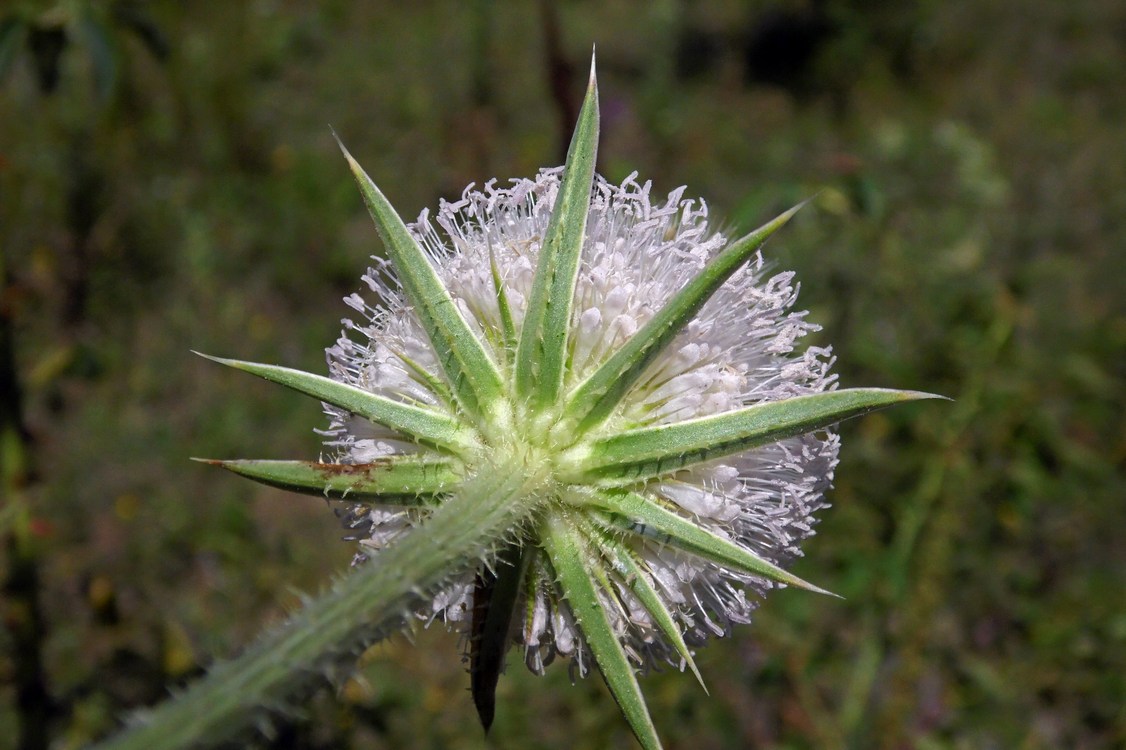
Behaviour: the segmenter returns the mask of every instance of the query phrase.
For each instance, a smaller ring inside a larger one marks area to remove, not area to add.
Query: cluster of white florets
[[[830,349],[811,347],[795,352],[797,340],[818,328],[792,309],[798,290],[791,273],[770,273],[758,254],[727,281],[644,374],[596,434],[602,435],[642,426],[676,422],[835,387]],[[723,248],[729,239],[709,227],[707,206],[673,191],[663,201],[650,199],[650,183],[639,184],[633,174],[619,186],[595,179],[575,300],[565,392],[591,374]],[[560,168],[498,188],[493,180],[477,191],[471,185],[457,202],[443,202],[434,217],[425,211],[411,228],[466,320],[500,363],[507,362],[493,272],[498,271],[518,331],[531,290],[539,251],[560,184]],[[801,554],[798,544],[810,534],[837,461],[837,435],[823,432],[792,438],[636,488],[668,501],[697,523],[778,564]],[[449,409],[417,372],[441,373],[440,363],[384,261],[378,260],[362,279],[381,299],[374,305],[353,294],[344,301],[364,317],[358,324],[346,319],[341,337],[327,353],[332,377],[393,399]],[[775,583],[733,572],[677,552],[638,528],[630,538],[653,582],[677,617],[689,645],[729,632],[732,623],[747,622],[757,600]],[[566,605],[560,602],[546,560],[538,559],[529,570],[535,592],[517,639],[524,646],[527,665],[538,672],[558,654],[575,658],[580,671],[585,671],[585,651]],[[383,428],[329,406],[326,444],[339,462],[366,463],[381,456],[419,450]],[[606,607],[628,652],[643,666],[654,659],[680,662],[629,589],[620,583]],[[356,507],[345,519],[367,552],[378,550],[419,520],[418,509]],[[451,583],[418,615],[428,620],[467,621],[475,581],[472,576]]]

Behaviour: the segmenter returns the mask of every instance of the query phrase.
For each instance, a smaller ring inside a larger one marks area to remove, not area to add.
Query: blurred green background
[[[600,171],[614,181],[637,169],[659,195],[684,183],[734,229],[748,229],[810,194],[818,197],[767,251],[803,281],[801,300],[835,348],[842,384],[928,389],[957,400],[904,407],[847,424],[835,492],[797,573],[846,597],[842,602],[788,589],[766,600],[755,623],[698,654],[710,697],[688,676],[665,671],[642,682],[668,748],[1105,748],[1126,747],[1126,421],[1126,6],[1118,0],[937,2],[623,2],[107,2],[0,4],[0,369],[2,430],[0,748],[76,747],[109,731],[126,710],[152,702],[243,645],[346,568],[353,550],[324,502],[279,493],[189,462],[188,456],[316,458],[318,404],[191,356],[190,349],[318,371],[378,240],[330,134],[329,123],[406,217],[492,177],[528,176],[559,161],[595,42],[604,116]],[[630,747],[629,731],[598,677],[571,684],[564,666],[539,679],[514,664],[500,685],[498,719],[487,741],[476,724],[456,636],[436,627],[375,646],[355,680],[319,691],[261,747],[298,748]]]

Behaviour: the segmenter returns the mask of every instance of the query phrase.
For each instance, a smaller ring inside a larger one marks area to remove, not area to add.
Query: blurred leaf
[[[59,79],[59,63],[62,53],[69,42],[64,25],[52,23],[48,25],[37,25],[29,27],[29,46],[31,50],[40,91],[44,94],[52,94],[57,87]]]
[[[78,18],[76,29],[91,60],[95,86],[99,96],[103,102],[108,101],[117,83],[118,63],[115,47],[109,30],[91,10],[87,9]]]
[[[33,388],[42,388],[47,386],[64,374],[75,358],[75,345],[68,341],[50,348],[44,352],[30,369],[27,376],[27,384]]]
[[[15,12],[0,21],[0,84],[4,81],[14,61],[26,30],[26,22]]]
[[[113,11],[114,19],[123,26],[133,32],[156,59],[163,61],[169,57],[170,47],[167,37],[156,23],[136,2],[122,2],[114,6]]]

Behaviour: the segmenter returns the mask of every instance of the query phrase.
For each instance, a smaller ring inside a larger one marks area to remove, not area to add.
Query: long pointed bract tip
[[[194,354],[210,361],[226,365],[228,365],[235,361],[229,359],[208,354],[195,350],[189,350]]]
[[[792,580],[781,580],[780,582],[815,593],[836,598],[844,598],[826,589],[820,587],[796,576],[790,575]]]
[[[330,131],[338,147],[346,159],[353,170],[358,169],[358,165],[342,141],[340,137],[333,127],[329,125]]]
[[[896,389],[878,388],[865,389],[865,390],[893,392],[899,396],[899,402],[906,402],[920,400],[932,400],[936,399],[940,400],[953,401],[954,399],[944,395],[921,391]]]
[[[705,694],[711,696],[699,670],[693,660],[690,658],[686,660],[688,665]]]
[[[822,191],[817,191],[817,192],[801,201],[785,213],[787,216],[792,216],[800,210],[814,201],[815,201]]]
[[[773,220],[770,224],[774,224],[780,227],[786,224],[791,219],[801,210],[809,204],[814,198],[812,196],[801,201],[785,211]]]

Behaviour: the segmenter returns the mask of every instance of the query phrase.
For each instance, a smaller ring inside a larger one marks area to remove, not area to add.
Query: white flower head
[[[834,387],[829,349],[794,350],[800,338],[817,327],[792,308],[798,292],[791,273],[771,273],[757,250],[646,368],[616,408],[591,434],[607,435],[720,414],[756,404],[820,392]],[[634,173],[618,187],[595,175],[574,296],[564,389],[571,392],[600,367],[731,242],[709,226],[707,204],[682,197],[683,187],[656,201],[649,182],[639,184]],[[425,211],[409,229],[429,258],[463,318],[497,363],[509,363],[493,270],[498,272],[513,324],[521,327],[543,242],[559,192],[561,168],[543,170],[534,180],[518,179],[501,189],[492,180],[479,191],[470,186],[456,203],[443,202],[434,216]],[[838,439],[830,430],[793,437],[635,484],[631,490],[773,564],[801,555],[799,543],[810,534],[837,461]],[[441,364],[409,302],[381,259],[363,277],[379,301],[369,305],[353,294],[345,302],[365,316],[359,321],[345,320],[342,336],[327,353],[332,377],[397,401],[441,409],[447,405],[417,372],[441,373]],[[654,589],[665,599],[687,643],[694,645],[747,621],[756,603],[776,582],[700,559],[673,546],[659,532],[639,523],[614,530]],[[557,594],[549,561],[537,551],[530,563],[530,580],[516,609],[522,615],[514,633],[529,667],[539,673],[558,653],[574,659],[583,673],[590,662],[566,605]],[[640,667],[658,659],[683,667],[685,658],[668,641],[631,588],[631,575],[612,570],[602,599],[619,638]],[[331,422],[326,443],[340,463],[367,464],[380,457],[419,451],[391,431],[328,404]],[[348,517],[349,526],[364,528],[364,557],[388,543],[427,511],[358,505]],[[470,625],[476,574],[453,582],[418,612],[419,617]]]
[[[813,530],[836,464],[839,444],[831,426],[846,418],[928,394],[877,389],[836,390],[830,349],[798,345],[816,327],[794,308],[798,289],[792,274],[772,272],[759,253],[764,242],[796,213],[796,207],[744,237],[729,238],[710,227],[707,206],[676,190],[661,200],[632,175],[616,186],[593,174],[598,137],[597,89],[593,73],[565,166],[499,187],[494,180],[406,226],[358,164],[344,151],[387,251],[363,277],[368,298],[353,293],[344,302],[356,312],[327,356],[331,379],[276,366],[218,360],[322,399],[331,422],[324,434],[332,462],[227,461],[220,464],[262,482],[354,502],[343,520],[371,566],[404,545],[425,543],[428,528],[450,539],[489,538],[479,560],[451,560],[443,584],[417,592],[416,617],[452,623],[466,634],[473,698],[485,727],[492,721],[496,683],[506,651],[515,643],[534,673],[561,656],[581,675],[596,664],[643,746],[660,746],[634,674],[662,661],[697,672],[690,649],[745,622],[768,589],[784,584],[822,591],[783,569]],[[436,551],[425,556],[433,578]]]

